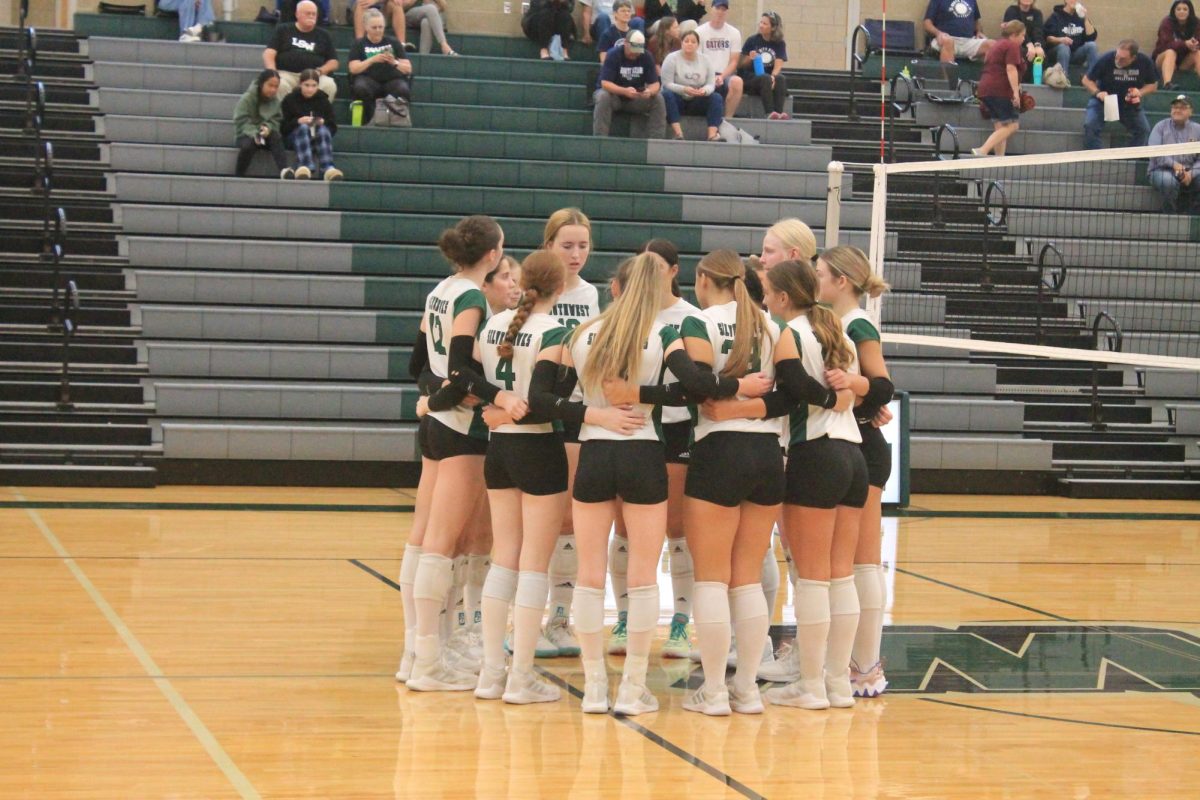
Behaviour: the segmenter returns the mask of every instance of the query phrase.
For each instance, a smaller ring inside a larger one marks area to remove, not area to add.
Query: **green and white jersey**
[[[655,323],[652,327],[642,353],[639,374],[633,384],[651,386],[661,384],[664,370],[665,350],[673,342],[678,340],[679,336],[671,327]],[[638,431],[628,436],[610,431],[597,425],[583,424],[579,438],[581,442],[591,440],[642,440],[661,441],[661,407],[638,403],[633,407],[645,416],[646,422]],[[580,335],[573,336],[569,346],[576,372],[582,376],[592,346],[604,323],[599,322],[590,326]],[[609,406],[602,392],[597,389],[595,393],[583,392],[583,401],[588,407],[604,408]]]
[[[856,346],[863,341],[881,341],[880,332],[866,311],[860,308],[856,308],[841,318],[843,329]]]
[[[812,405],[803,405],[791,412],[788,418],[788,445],[791,446],[825,436],[861,444],[861,437],[852,410],[840,412]],[[801,314],[790,321],[787,326],[793,331],[804,369],[823,386],[828,386],[825,377],[825,365],[821,346],[814,333],[807,315]],[[860,373],[856,354],[854,359],[846,371],[855,374]],[[853,343],[848,341],[854,353]]]
[[[728,360],[733,344],[736,328],[737,306],[735,301],[720,305],[711,306],[684,321],[682,331],[683,338],[707,339],[713,347],[713,372],[720,374]],[[737,419],[715,422],[699,414],[696,419],[693,436],[697,442],[709,434],[721,431],[732,431],[780,435],[782,424],[779,419]],[[774,350],[780,335],[780,327],[763,311],[766,326],[765,334],[754,350],[747,373],[762,372],[774,378]]]
[[[480,335],[479,345],[485,377],[493,385],[527,399],[532,375],[538,356],[543,349],[563,343],[570,331],[559,325],[556,319],[544,313],[531,314],[516,337],[512,358],[502,358],[498,351],[516,311],[508,310],[495,315],[488,321]],[[540,434],[554,432],[553,423],[520,425],[514,424],[500,426],[493,431],[499,433]]]
[[[428,296],[425,305],[426,341],[430,368],[438,377],[446,378],[449,372],[448,355],[454,319],[466,309],[479,308],[483,313],[480,324],[480,330],[489,315],[489,307],[484,296],[477,285],[468,279],[453,275],[441,281]],[[486,439],[487,429],[476,410],[460,405],[448,410],[430,412],[431,416],[461,434]]]
[[[673,305],[661,311],[657,317],[657,322],[670,327],[680,334],[684,319],[700,313],[700,309],[679,297]],[[691,409],[686,406],[663,406],[662,411],[662,423],[667,424],[685,422],[691,422],[693,418]],[[675,377],[668,368],[664,374],[663,383],[668,384],[676,382]]]
[[[600,314],[599,293],[595,286],[581,279],[580,283],[575,288],[562,292],[549,315],[557,319],[558,324],[572,331],[582,323]],[[584,396],[578,386],[569,399],[574,402],[581,402]]]

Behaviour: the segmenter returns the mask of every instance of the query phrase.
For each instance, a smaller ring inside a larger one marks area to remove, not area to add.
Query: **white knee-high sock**
[[[578,565],[577,547],[574,535],[559,536],[549,566],[550,587],[549,591],[550,615],[552,619],[568,620],[570,616]]]
[[[780,573],[773,546],[768,548],[764,558],[761,575],[761,585],[768,608],[768,622],[774,613],[777,595],[780,583]]]
[[[467,580],[464,595],[464,603],[466,619],[464,624],[473,625],[481,622],[481,602],[482,590],[491,562],[490,556],[486,554],[474,554],[467,557]]]
[[[516,571],[497,565],[492,565],[483,586],[481,600],[482,634],[485,665],[490,668],[498,668],[504,666],[505,660],[503,641],[508,622],[509,611],[517,590],[518,575]]]
[[[672,580],[674,603],[674,614],[690,617],[692,613],[694,582],[693,562],[685,538],[682,537],[668,540],[669,564]]]
[[[457,556],[452,559],[451,580],[451,586],[445,601],[441,623],[440,634],[444,641],[454,630],[458,624],[458,612],[462,603],[463,588],[466,580],[466,556]]]
[[[852,657],[853,664],[861,673],[870,670],[880,659],[880,652],[883,612],[883,598],[880,591],[879,573],[882,569],[880,565],[864,564],[854,566],[853,578],[858,598],[860,613],[859,621],[853,644]]]
[[[860,609],[858,596],[853,575],[831,580],[829,595],[830,619],[829,638],[825,663],[825,673],[832,677],[841,677],[847,675],[856,632],[859,625]]]
[[[608,556],[610,575],[617,606],[618,612],[623,613],[628,612],[628,592],[627,579],[628,557],[628,540],[615,535],[610,540]]]
[[[733,681],[736,689],[741,692],[749,691],[755,684],[760,657],[769,632],[769,614],[762,587],[753,583],[732,589],[729,593],[730,614],[738,645],[738,664]]]
[[[549,579],[546,573],[527,571],[520,571],[515,597],[513,647],[513,671],[525,673],[531,671],[537,641],[541,628],[542,617],[545,611],[545,601],[549,585]]]
[[[398,580],[401,590],[405,630],[405,652],[414,652],[417,620],[416,604],[414,594],[414,583],[422,553],[422,547],[418,545],[406,544]]]
[[[575,631],[581,650],[581,658],[588,681],[606,680],[603,640],[604,618],[604,590],[600,588],[577,586],[574,595],[575,619]]]
[[[800,579],[796,568],[795,561],[789,549],[785,544],[784,548],[786,565],[789,583],[794,586],[795,582]]]
[[[436,660],[440,652],[439,632],[441,617],[452,581],[452,560],[438,553],[423,553],[414,578],[414,597],[417,621],[416,639],[414,649],[418,663],[427,665]]]
[[[659,619],[659,591],[657,583],[645,586],[633,587],[629,588],[629,610],[627,620],[628,639],[627,650],[623,679],[644,686],[651,646]]]
[[[795,583],[795,612],[797,623],[796,646],[800,648],[800,658],[801,678],[808,680],[821,679],[825,661],[830,624],[830,582],[801,579]]]
[[[705,680],[705,688],[710,692],[715,691],[724,685],[732,633],[731,624],[730,593],[727,584],[713,581],[697,581],[694,586],[695,625]],[[763,642],[758,641],[759,649],[752,660],[756,669]],[[759,587],[760,601],[762,596]]]

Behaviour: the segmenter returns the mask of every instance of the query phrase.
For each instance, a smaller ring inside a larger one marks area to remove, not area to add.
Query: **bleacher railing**
[[[1096,349],[1100,350],[1101,337],[1100,330],[1103,323],[1107,323],[1111,331],[1105,338],[1109,346],[1109,352],[1121,352],[1124,338],[1123,330],[1117,320],[1106,311],[1100,311],[1095,315],[1092,325],[1092,333]],[[1107,425],[1104,421],[1104,409],[1099,390],[1099,382],[1100,364],[1092,361],[1091,370],[1090,423],[1093,431],[1103,431],[1107,429]]]
[[[1044,324],[1044,310],[1043,305],[1047,290],[1057,293],[1067,281],[1067,268],[1064,256],[1054,242],[1047,242],[1040,250],[1037,261],[1038,279],[1037,290],[1036,326],[1036,339],[1038,346],[1046,343]],[[1048,282],[1046,276],[1048,255],[1053,255],[1057,260],[1057,265]],[[1032,247],[1032,242],[1028,241],[1028,246]]]
[[[850,45],[851,52],[850,65],[850,88],[848,118],[853,121],[858,121],[860,117],[857,107],[857,95],[856,88],[857,80],[863,73],[863,68],[873,50],[870,39],[870,33],[864,25],[859,25],[852,33]],[[859,42],[860,36],[866,42],[862,53],[859,52]]]
[[[983,291],[991,291],[993,287],[990,259],[990,242],[993,230],[1002,228],[1006,225],[1008,216],[1008,198],[1003,186],[1000,182],[993,180],[988,183],[984,193],[982,251],[982,271],[980,284]]]
[[[74,410],[74,405],[71,399],[70,374],[70,347],[71,341],[77,329],[74,320],[74,312],[79,310],[80,305],[78,291],[75,281],[68,280],[62,297],[61,316],[62,350],[62,362],[60,378],[59,397],[56,405],[59,410],[64,411]]]

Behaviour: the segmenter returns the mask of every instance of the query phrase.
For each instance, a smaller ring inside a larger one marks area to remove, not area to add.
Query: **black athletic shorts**
[[[437,461],[453,457],[470,455],[481,456],[486,454],[488,447],[488,441],[459,433],[430,415],[426,415],[422,418],[418,431],[418,439],[422,457]]]
[[[670,464],[689,464],[692,432],[692,424],[689,420],[672,423],[665,423],[661,426],[665,451],[666,462]]]
[[[529,495],[550,495],[567,491],[567,461],[561,435],[557,433],[527,434],[512,433],[492,433],[484,464],[484,477],[488,489],[517,489]]]
[[[859,429],[862,439],[861,450],[867,465],[869,485],[881,488],[885,486],[890,477],[892,468],[891,447],[880,429],[869,423],[865,425],[859,425]]]
[[[561,423],[563,441],[567,443],[580,444],[579,437],[582,423],[576,425],[573,421],[562,420]]]
[[[785,503],[812,508],[831,509],[839,505],[860,508],[865,505],[868,489],[867,465],[858,444],[824,436],[817,439],[796,444],[789,449],[786,471]]]
[[[785,487],[783,456],[779,446],[779,436],[774,434],[727,431],[719,431],[707,435],[695,444],[685,486],[686,496],[725,507],[736,507],[744,501],[766,506],[782,503]]]
[[[573,490],[573,499],[588,503],[604,502],[619,498],[628,504],[655,504],[666,501],[668,496],[668,484],[663,444],[659,441],[643,440],[590,440],[582,443]]]

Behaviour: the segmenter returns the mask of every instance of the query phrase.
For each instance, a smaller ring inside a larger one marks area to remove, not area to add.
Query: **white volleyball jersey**
[[[543,349],[563,343],[569,332],[552,317],[544,313],[531,314],[517,334],[512,358],[502,358],[498,351],[516,311],[508,310],[493,316],[481,332],[479,344],[485,378],[496,387],[528,399],[531,379],[538,356]],[[506,433],[537,434],[553,432],[553,423],[520,425],[516,424],[498,426],[493,432]]]
[[[871,318],[866,311],[860,308],[856,308],[841,318],[843,329],[849,337],[856,345],[863,341],[881,341],[880,332]]]
[[[582,323],[600,314],[598,290],[592,284],[582,281],[575,288],[562,292],[550,314],[556,318],[559,325],[572,331]],[[574,402],[581,402],[583,398],[582,391],[577,387],[569,399]]]
[[[687,318],[700,313],[700,309],[683,299],[679,297],[674,304],[659,313],[656,320],[659,324],[667,325],[680,334],[683,322]],[[687,406],[663,406],[662,411],[662,423],[668,424],[692,421],[692,409]],[[676,382],[675,377],[668,368],[664,374],[663,383],[668,384]]]
[[[664,369],[665,350],[679,336],[671,327],[655,323],[652,327],[643,351],[638,375],[633,383],[645,386],[661,385]],[[628,436],[612,432],[600,426],[583,423],[579,438],[581,442],[591,440],[643,440],[662,441],[660,407],[638,403],[633,407],[645,416],[646,421],[639,430]],[[599,322],[590,326],[580,335],[573,336],[569,346],[575,369],[580,377],[580,384],[590,350],[604,323]],[[604,408],[609,406],[601,390],[597,387],[594,391],[583,390],[583,401],[588,407]]]
[[[818,406],[805,404],[791,412],[788,418],[789,446],[816,439],[822,436],[860,443],[861,437],[852,410],[840,412]],[[795,332],[803,368],[823,386],[827,386],[822,348],[814,333],[807,315],[801,314],[790,321],[787,326]],[[855,374],[860,373],[856,356],[846,371]],[[847,342],[854,353],[853,343],[847,338]]]
[[[708,339],[713,349],[713,372],[720,374],[728,360],[733,344],[736,328],[737,306],[735,301],[710,307],[684,321],[682,334],[684,338]],[[710,433],[721,431],[734,431],[780,435],[782,424],[779,419],[737,419],[715,422],[701,415],[697,416],[693,436],[697,442]],[[755,350],[746,374],[762,371],[773,379],[775,373],[774,352],[780,333],[779,327],[766,313],[762,311],[766,327],[764,335]]]
[[[440,378],[447,378],[449,373],[448,356],[454,319],[465,310],[479,307],[482,311],[480,330],[489,315],[489,308],[485,298],[477,285],[468,279],[453,275],[441,281],[427,297],[425,308],[426,340],[430,370]],[[460,405],[444,411],[430,411],[431,416],[459,433],[487,439],[487,430],[476,410]]]

